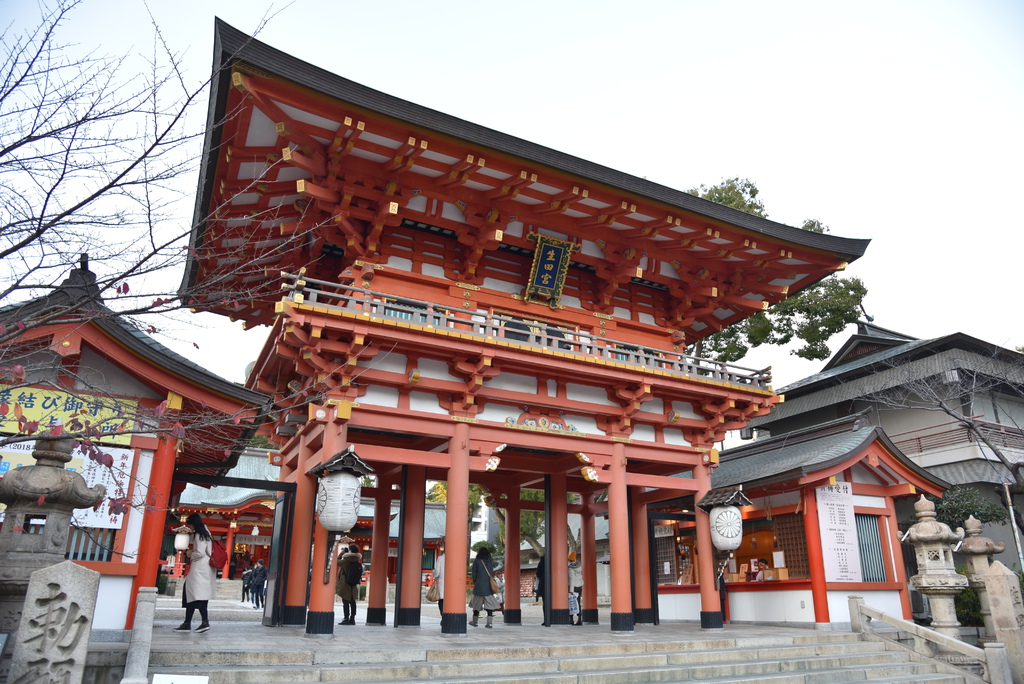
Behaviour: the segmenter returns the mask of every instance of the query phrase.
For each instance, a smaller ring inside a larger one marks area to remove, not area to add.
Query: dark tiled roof
[[[752,215],[509,135],[386,94],[331,73],[271,47],[217,19],[215,23],[215,66],[228,65],[236,61],[244,62],[355,106],[448,136],[521,158],[584,179],[601,183],[628,193],[658,201],[778,239],[836,254],[850,262],[863,255],[870,241],[807,231]],[[216,117],[223,114],[223,107],[230,84],[230,69],[223,69],[212,87],[207,150],[214,150],[219,144]],[[204,170],[197,199],[196,221],[201,222],[209,205],[212,177]],[[207,152],[205,164],[213,164],[217,155]],[[187,273],[185,283],[191,281]]]
[[[930,481],[948,489],[948,484],[919,467],[901,453],[880,427],[871,424],[864,412],[818,425],[722,452],[720,456],[720,465],[712,473],[712,486],[718,488],[741,485],[748,488],[793,480],[839,464],[861,452],[877,439],[909,470]]]

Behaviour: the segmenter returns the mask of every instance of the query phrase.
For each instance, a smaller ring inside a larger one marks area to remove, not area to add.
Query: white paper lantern
[[[320,524],[329,531],[338,532],[347,532],[357,524],[361,494],[361,478],[350,472],[330,472],[320,479],[317,500],[316,511]]]
[[[732,551],[740,547],[742,540],[742,516],[738,507],[734,506],[720,506],[712,508],[709,513],[712,542],[716,549]]]
[[[191,535],[187,532],[179,532],[175,534],[174,543],[174,547],[176,551],[186,551],[190,545]]]

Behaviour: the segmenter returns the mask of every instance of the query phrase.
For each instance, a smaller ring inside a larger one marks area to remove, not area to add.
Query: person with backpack
[[[343,602],[344,618],[338,625],[355,625],[356,611],[356,603],[358,599],[359,585],[362,579],[363,567],[358,545],[353,543],[348,546],[346,551],[340,557],[338,563],[338,574],[336,582],[336,594]]]
[[[254,609],[259,609],[265,605],[264,589],[268,575],[268,571],[262,558],[257,560],[250,577],[250,593],[252,597]]]
[[[184,622],[173,630],[177,632],[190,632],[192,619],[197,609],[201,618],[201,623],[195,631],[201,633],[208,631],[210,627],[208,616],[208,602],[214,597],[216,580],[216,571],[211,558],[213,543],[212,537],[198,513],[191,513],[186,520],[186,525],[192,532],[190,549],[187,553],[189,567],[182,596],[182,604],[186,611]]]

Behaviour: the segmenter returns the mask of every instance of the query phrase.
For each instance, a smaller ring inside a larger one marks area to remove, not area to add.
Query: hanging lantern
[[[174,547],[176,551],[186,551],[190,546],[192,530],[188,527],[183,525],[175,529]]]
[[[709,513],[712,542],[716,549],[727,551],[738,549],[742,540],[742,518],[739,508],[735,506],[715,506]]]
[[[357,523],[361,496],[361,479],[374,470],[358,458],[351,445],[328,461],[310,470],[310,474],[321,476],[319,483],[315,510],[321,526],[332,532],[348,532]]]
[[[255,525],[252,531],[252,536],[259,536],[260,532],[259,533],[259,528]]]

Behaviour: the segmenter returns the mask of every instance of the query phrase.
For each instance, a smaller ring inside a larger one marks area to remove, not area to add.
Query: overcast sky
[[[186,54],[187,72],[198,81],[207,74],[212,59],[213,17],[218,16],[242,31],[254,32],[266,11],[278,11],[257,37],[280,50],[362,84],[491,128],[678,189],[738,176],[755,181],[771,219],[794,225],[817,217],[837,235],[873,240],[865,256],[846,271],[863,279],[870,290],[864,305],[876,324],[924,339],[960,331],[1006,347],[1024,345],[1021,308],[1024,236],[1019,203],[1024,179],[1024,2],[1006,0],[813,2],[680,0],[660,2],[468,2],[301,0],[272,7],[257,0],[154,1],[152,10],[169,45]],[[136,0],[89,0],[70,22],[82,45],[98,44],[108,53],[151,49],[146,7]],[[172,343],[176,350],[231,380],[240,381],[266,335],[262,330],[237,336],[233,328],[195,332],[198,351],[190,342]],[[775,367],[776,388],[817,371],[823,363],[794,360],[784,349],[753,353],[742,365]],[[191,204],[184,204],[182,221],[190,220]],[[16,12],[35,12],[26,2]]]

